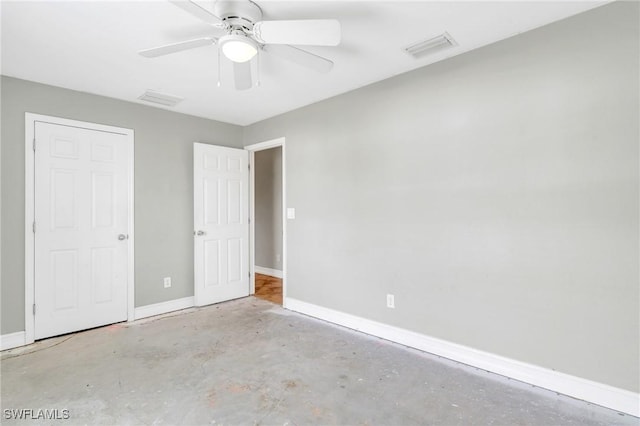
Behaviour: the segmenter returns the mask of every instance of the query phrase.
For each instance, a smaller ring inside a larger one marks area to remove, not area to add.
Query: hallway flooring
[[[283,302],[282,279],[267,275],[255,273],[255,297],[272,302],[281,306],[282,306]]]

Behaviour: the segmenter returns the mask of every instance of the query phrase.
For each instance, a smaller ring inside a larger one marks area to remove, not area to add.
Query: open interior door
[[[206,144],[194,143],[194,251],[195,305],[201,306],[249,296],[249,273],[248,176],[248,151]]]

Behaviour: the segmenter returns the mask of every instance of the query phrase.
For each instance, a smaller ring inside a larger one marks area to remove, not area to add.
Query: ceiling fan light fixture
[[[241,63],[249,61],[256,55],[258,50],[257,45],[253,40],[243,35],[232,34],[224,36],[219,39],[219,44],[225,57],[234,62]]]

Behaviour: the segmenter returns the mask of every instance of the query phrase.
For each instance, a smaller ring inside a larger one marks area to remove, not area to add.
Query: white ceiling
[[[260,86],[246,91],[236,91],[233,87],[230,63],[223,60],[222,87],[217,87],[217,46],[209,46],[153,59],[139,57],[137,50],[207,35],[211,28],[167,1],[48,1],[43,2],[2,1],[2,55],[1,70],[4,75],[140,103],[137,99],[147,88],[186,98],[171,110],[240,125],[247,125],[479,47],[607,3],[602,1],[461,2],[393,1],[257,1],[264,13],[264,19],[302,19],[337,18],[342,24],[342,43],[337,47],[309,47],[304,49],[335,61],[335,66],[329,74],[319,74],[273,56],[261,55]],[[417,60],[403,52],[403,47],[439,35],[446,31],[459,43],[457,47]],[[211,9],[212,4],[200,3]]]

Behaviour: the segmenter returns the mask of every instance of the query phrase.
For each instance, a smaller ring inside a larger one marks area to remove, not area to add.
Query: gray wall
[[[278,270],[282,270],[282,147],[270,149],[256,152],[254,161],[255,185],[255,265]]]
[[[296,219],[288,222],[288,296],[305,301],[636,392],[639,391],[639,151],[639,3],[617,2],[501,42],[245,128],[244,145],[285,136],[287,147],[287,206],[296,208]],[[395,293],[396,309],[386,309],[385,294]]]
[[[24,330],[24,146],[25,142],[24,127],[25,111],[134,129],[135,138],[135,306],[141,306],[193,295],[193,195],[192,146],[195,141],[241,148],[242,131],[240,127],[104,97],[48,86],[2,76],[1,110],[2,190],[2,218],[1,334]],[[166,276],[172,276],[172,287],[164,290],[162,279]]]
[[[3,300],[2,289],[2,258],[3,260],[2,251],[2,199],[3,201],[2,192],[2,168],[2,144],[0,143],[0,309],[4,310],[2,307]],[[3,127],[2,112],[2,100],[1,102],[3,80],[0,76],[0,142],[2,140],[1,136]],[[2,329],[2,312],[0,312],[0,335],[3,334]],[[1,54],[0,52],[0,68],[1,66]],[[0,4],[0,11],[2,6]]]

